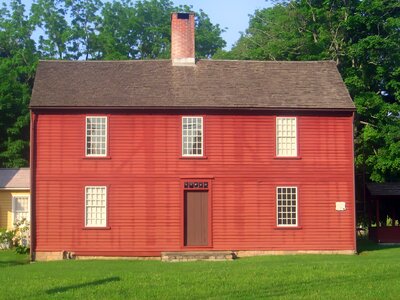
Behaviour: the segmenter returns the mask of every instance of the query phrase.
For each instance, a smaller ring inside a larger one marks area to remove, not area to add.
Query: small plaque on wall
[[[345,211],[346,209],[346,203],[344,202],[336,202],[336,210],[339,211]]]

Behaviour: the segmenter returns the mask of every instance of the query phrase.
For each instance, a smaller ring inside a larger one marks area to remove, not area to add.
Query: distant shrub
[[[13,244],[16,248],[15,247],[16,252],[21,254],[25,254],[29,252],[30,242],[30,224],[28,220],[24,218],[15,223],[14,225],[15,229],[15,234],[13,240]]]
[[[25,254],[29,252],[30,242],[30,226],[29,221],[24,218],[14,223],[14,230],[7,230],[3,228],[0,228],[0,250],[9,249],[15,247],[15,251],[20,254]]]
[[[9,231],[3,228],[0,228],[0,248],[1,250],[8,249],[12,248],[14,239],[15,237],[15,231],[13,230],[9,230]]]
[[[15,249],[16,253],[21,254],[28,254],[30,250],[30,248],[25,246],[19,245],[15,247]]]

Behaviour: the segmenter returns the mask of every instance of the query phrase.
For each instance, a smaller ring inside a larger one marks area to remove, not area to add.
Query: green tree
[[[335,60],[357,108],[356,131],[356,166],[361,169],[365,161],[370,180],[380,182],[400,179],[400,11],[400,2],[396,0],[294,0],[277,2],[273,7],[256,11],[250,18],[249,27],[230,51],[218,51],[213,58],[272,60]]]
[[[375,0],[360,1],[353,14],[349,17],[347,26],[350,33],[347,53],[348,57],[347,64],[342,69],[342,74],[349,89],[354,98],[357,107],[358,119],[357,127],[358,131],[356,142],[357,165],[360,167],[365,159],[367,170],[372,180],[380,182],[400,179],[400,2],[395,0],[380,1]],[[366,159],[363,155],[364,148]]]
[[[41,53],[41,57],[44,58],[65,59],[69,58],[68,51],[68,44],[72,37],[72,31],[67,21],[67,10],[63,2],[58,0],[38,0],[37,2],[32,4],[31,11],[31,21],[44,32],[45,36],[40,35],[38,49]]]
[[[101,13],[102,21],[99,27],[99,34],[98,38],[99,42],[99,54],[102,59],[112,60],[117,59],[133,59],[137,57],[138,51],[136,46],[138,41],[137,34],[138,26],[135,17],[135,11],[130,0],[125,0],[123,1],[117,1],[105,3]]]
[[[338,0],[324,1],[300,0],[299,1],[281,2],[276,3],[273,7],[254,11],[256,12],[250,18],[249,27],[235,45],[230,53],[224,54],[247,59],[272,60],[309,60],[332,59],[340,63],[340,59],[344,54],[345,38],[347,33],[346,28],[346,22],[355,2],[354,0]]]
[[[129,1],[107,3],[104,7],[101,14],[103,21],[99,29],[99,38],[102,58],[113,59],[165,59],[170,57],[170,43],[171,29],[170,16],[172,12],[181,11],[189,12],[192,8],[188,6],[175,7],[172,1],[164,0],[159,1],[153,0],[148,1],[137,1],[134,5]],[[210,57],[219,49],[223,48],[226,44],[221,35],[223,31],[218,24],[213,24],[206,13],[201,10],[196,15],[196,55],[200,58],[205,58]]]
[[[98,28],[102,20],[99,13],[104,3],[99,0],[65,0],[65,6],[69,9],[71,20],[72,41],[72,45],[69,50],[73,59],[85,59],[85,60],[98,58]]]
[[[12,0],[8,8],[4,3],[0,11],[0,166],[11,167],[19,167],[28,165],[29,152],[29,111],[28,107],[36,64],[37,60],[34,41],[31,38],[34,27],[25,15],[25,9],[20,0]]]
[[[221,38],[221,35],[224,31],[224,29],[220,28],[219,24],[213,24],[207,14],[201,9],[196,15],[195,49],[196,55],[199,58],[210,58],[219,50],[220,50],[226,46],[226,42]]]
[[[152,59],[170,58],[170,14],[175,11],[192,11],[190,6],[175,7],[173,2],[168,0],[141,0],[135,2],[128,0],[108,2],[104,3],[100,0],[38,0],[32,5],[31,14],[31,21],[45,33],[39,37],[38,49],[42,58],[61,59]],[[224,47],[227,43],[220,37],[223,31],[218,24],[213,24],[206,13],[201,10],[196,14],[196,55],[200,58],[209,58],[218,50]]]
[[[137,1],[135,5],[135,14],[137,37],[138,42],[137,47],[138,53],[137,58],[142,59],[169,58],[170,40],[170,14],[174,9],[173,2],[166,0],[156,1],[158,0],[151,0],[149,1]]]

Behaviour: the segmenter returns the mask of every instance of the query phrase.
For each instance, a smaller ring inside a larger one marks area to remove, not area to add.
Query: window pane
[[[280,225],[293,226],[297,226],[297,187],[277,187],[276,192],[277,190],[276,200],[277,198],[277,224]],[[287,200],[281,200],[285,198]]]
[[[297,156],[297,138],[296,121],[296,117],[276,117],[276,146],[277,156]]]
[[[107,152],[106,150],[107,148],[107,117],[86,117],[86,142],[87,140],[86,147],[86,156],[106,156]]]
[[[203,156],[203,132],[202,128],[203,122],[203,117],[182,117],[182,156]]]
[[[14,204],[14,223],[21,221],[23,219],[30,220],[29,203],[29,196],[17,196],[13,198]]]
[[[86,226],[90,227],[91,226],[98,226],[102,227],[106,226],[106,187],[102,186],[98,187],[85,187],[86,221]]]

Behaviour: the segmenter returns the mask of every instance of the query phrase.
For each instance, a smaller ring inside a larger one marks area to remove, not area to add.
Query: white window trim
[[[276,142],[276,156],[279,157],[298,157],[298,121],[297,117],[287,116],[284,116],[280,117],[276,117],[275,125],[276,139],[275,144]],[[278,132],[278,120],[281,119],[294,119],[295,121],[295,149],[294,154],[290,155],[280,155],[279,152],[279,144],[278,137],[279,139]]]
[[[107,157],[108,153],[108,117],[106,116],[100,116],[90,115],[85,117],[85,156],[88,157]],[[87,130],[87,123],[89,118],[101,118],[105,119],[105,154],[88,154],[87,143],[87,137],[88,139]]]
[[[16,212],[16,199],[20,197],[27,197],[28,199],[28,216],[27,221],[30,222],[31,216],[31,202],[30,195],[28,194],[16,194],[12,195],[12,226],[14,229],[15,225],[14,225],[16,220],[15,216]]]
[[[281,227],[298,227],[298,208],[299,204],[298,197],[298,187],[296,186],[277,186],[276,189],[276,226]],[[295,210],[296,216],[296,224],[279,224],[278,213],[278,189],[280,188],[295,188],[296,192],[296,212]]]
[[[85,186],[84,193],[84,205],[85,209],[84,214],[84,222],[85,228],[106,228],[108,225],[108,191],[107,186],[95,186],[91,185],[93,186]],[[104,188],[105,190],[105,217],[104,224],[98,225],[88,225],[87,222],[87,206],[86,202],[87,194],[87,189],[89,188]]]
[[[204,120],[203,116],[182,116],[181,121],[181,145],[182,143],[181,153],[182,157],[204,157]],[[183,132],[183,120],[186,118],[200,118],[201,120],[201,135],[202,141],[201,154],[184,154],[184,142],[183,137],[184,139]]]

